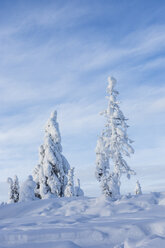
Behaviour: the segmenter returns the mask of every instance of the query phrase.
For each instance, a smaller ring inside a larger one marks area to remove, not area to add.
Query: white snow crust
[[[136,247],[143,248],[161,248],[165,247],[165,193],[152,193],[135,196],[124,196],[120,199],[116,201],[112,201],[102,196],[98,198],[80,197],[66,197],[15,203],[0,205],[0,248],[88,248],[132,248]]]

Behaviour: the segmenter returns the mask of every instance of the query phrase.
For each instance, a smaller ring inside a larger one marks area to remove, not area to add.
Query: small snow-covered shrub
[[[20,193],[20,201],[31,201],[36,199],[34,189],[35,191],[36,184],[33,180],[33,177],[30,175],[29,175],[27,180],[24,183],[21,188]]]
[[[141,186],[138,180],[137,180],[136,184],[135,193],[137,195],[141,195],[142,193]]]
[[[19,201],[19,191],[20,187],[19,189],[19,183],[18,178],[15,174],[14,178],[15,179],[13,179],[9,177],[7,180],[7,181],[9,185],[9,201],[7,202],[11,203],[15,203]]]
[[[68,180],[65,190],[65,196],[67,197],[71,197],[75,195],[74,188],[74,168],[71,168],[68,173]]]
[[[75,192],[75,196],[80,197],[80,196],[84,196],[84,191],[81,189],[80,184],[80,179],[77,179],[77,187],[76,185],[74,190]]]
[[[19,193],[20,189],[19,184],[18,177],[15,175],[13,182],[13,186],[14,196],[14,202],[18,202],[19,200]]]

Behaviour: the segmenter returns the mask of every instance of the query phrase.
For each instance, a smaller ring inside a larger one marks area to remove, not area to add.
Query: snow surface
[[[146,247],[153,248],[161,248],[165,247],[165,193],[153,193],[145,195],[123,197],[119,200],[113,202],[103,197],[97,198],[82,197],[64,198],[60,198],[14,203],[0,206],[0,248],[8,247],[17,248],[99,248],[132,248],[137,247],[142,248]]]

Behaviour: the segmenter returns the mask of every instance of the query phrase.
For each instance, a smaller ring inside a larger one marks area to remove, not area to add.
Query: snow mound
[[[0,248],[88,248],[132,248],[137,247],[142,248],[146,247],[153,248],[165,247],[165,193],[151,193],[151,194],[135,196],[125,196],[116,201],[112,201],[103,197],[96,198],[82,197],[60,198],[23,202],[4,205],[0,205]]]

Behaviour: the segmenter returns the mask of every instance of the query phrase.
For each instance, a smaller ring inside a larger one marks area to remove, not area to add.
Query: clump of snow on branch
[[[105,140],[103,137],[104,136],[102,136],[98,138],[96,149],[96,158],[97,156],[96,163],[96,169],[95,174],[98,181],[100,182],[103,176],[107,175],[109,170],[109,160],[107,154],[108,152],[105,146],[106,145]]]
[[[104,175],[101,180],[101,187],[103,195],[107,196],[105,197],[109,197],[109,196],[115,199],[116,197],[117,199],[120,195],[120,190],[119,192],[120,186],[120,180],[118,178],[118,174],[114,173],[113,171],[112,173],[106,176]]]
[[[123,157],[126,156],[130,156],[134,151],[131,145],[132,140],[128,138],[127,131],[128,126],[127,124],[127,120],[124,115],[120,109],[119,104],[117,97],[119,93],[115,89],[116,79],[112,77],[108,77],[108,83],[107,92],[108,106],[106,110],[102,112],[106,120],[105,127],[101,135],[98,139],[96,149],[96,170],[95,172],[96,178],[101,184],[102,191],[106,196],[117,197],[120,195],[120,179],[122,174],[126,174],[129,179],[130,175],[134,175],[135,173],[128,165],[126,161]]]

